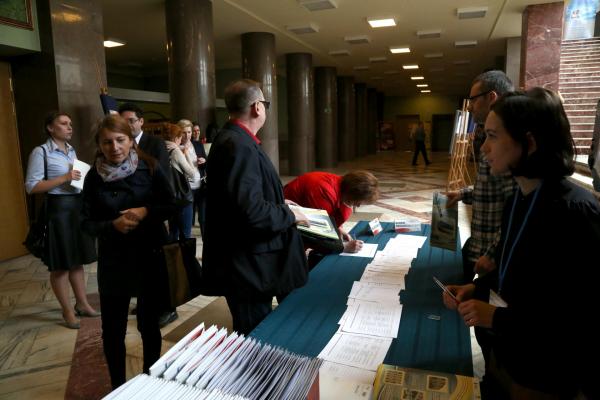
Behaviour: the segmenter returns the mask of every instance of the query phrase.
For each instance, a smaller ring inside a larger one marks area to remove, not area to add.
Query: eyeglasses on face
[[[141,119],[135,118],[129,118],[125,120],[130,124],[133,124],[139,121]]]
[[[489,91],[485,91],[476,95],[470,96],[471,97],[466,97],[467,100],[472,101],[482,96],[487,95],[487,94],[492,92],[492,90],[487,90]]]
[[[270,106],[270,101],[262,100],[258,100],[258,102],[262,103],[264,106],[266,110],[268,110]]]

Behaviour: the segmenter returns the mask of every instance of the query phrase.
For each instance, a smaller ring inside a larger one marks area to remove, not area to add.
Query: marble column
[[[203,133],[208,124],[215,123],[216,99],[214,42],[212,8],[212,0],[166,0],[165,7],[170,96],[172,109],[172,119],[176,121],[183,118],[198,122]]]
[[[99,98],[100,88],[107,86],[105,60],[103,42],[104,38],[102,4],[101,0],[63,0],[59,1],[37,1],[37,13],[41,52],[14,58],[11,62],[21,152],[24,168],[32,149],[47,139],[42,127],[43,121],[47,113],[52,110],[60,110],[71,115],[74,132],[71,143],[76,149],[78,158],[89,163],[93,161],[96,150],[96,145],[91,134],[92,125],[104,115]]]
[[[378,131],[377,106],[377,91],[373,88],[369,88],[367,91],[367,151],[368,154],[376,154],[376,139]]]
[[[356,106],[355,101],[354,78],[350,76],[339,76],[337,80],[338,92],[338,149],[339,161],[350,161],[356,156],[356,121],[355,116]]]
[[[275,40],[275,34],[264,32],[249,32],[241,35],[242,49],[242,77],[251,79],[261,83],[261,87],[266,100],[270,102],[270,107],[267,113],[267,119],[258,134],[262,144],[261,146],[270,159],[278,172],[279,170],[279,147],[278,124],[278,107]]]
[[[367,139],[368,135],[367,114],[367,88],[365,83],[356,83],[355,86],[356,112],[356,155],[361,158],[367,154]]]
[[[521,56],[520,86],[526,89],[538,86],[557,91],[559,80],[560,55],[564,10],[564,2],[531,5],[526,7],[523,13]]]
[[[294,176],[303,174],[314,169],[314,152],[315,148],[314,137],[315,122],[314,113],[314,85],[312,63],[312,55],[308,53],[288,53],[286,57],[288,112],[289,158],[289,174]]]
[[[334,167],[337,163],[338,152],[337,143],[337,100],[337,71],[335,67],[317,67],[315,70],[315,136],[316,166],[326,168]]]

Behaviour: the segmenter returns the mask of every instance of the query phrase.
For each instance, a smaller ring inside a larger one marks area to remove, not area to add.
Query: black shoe
[[[172,322],[178,319],[178,314],[175,310],[171,312],[167,312],[163,313],[159,316],[159,327],[162,328]]]

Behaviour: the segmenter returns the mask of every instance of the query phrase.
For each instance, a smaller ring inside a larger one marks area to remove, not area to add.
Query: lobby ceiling
[[[338,75],[353,75],[357,82],[364,82],[390,95],[412,96],[421,92],[410,76],[422,76],[434,95],[465,95],[472,78],[484,69],[502,64],[507,38],[521,36],[522,12],[527,5],[553,2],[536,0],[335,0],[337,8],[311,12],[296,0],[213,0],[213,9],[216,65],[217,69],[241,68],[241,33],[258,31],[275,33],[278,59],[278,73],[285,75],[285,53],[306,52],[313,54],[313,66],[337,66]],[[128,42],[125,46],[106,49],[106,60],[110,71],[139,76],[166,76],[167,66],[164,0],[103,0],[105,38],[117,38]],[[483,18],[458,19],[457,8],[488,7]],[[396,20],[396,26],[374,29],[367,24],[367,18],[391,18]],[[298,34],[288,31],[287,27],[300,25],[316,27],[317,33]],[[367,35],[371,41],[367,44],[347,44],[345,37]],[[417,31],[441,30],[439,38],[418,38]],[[409,54],[390,54],[391,46],[410,46]],[[456,47],[455,42],[476,41],[474,47]],[[331,56],[330,51],[349,50],[350,56]],[[405,64],[418,64],[419,70],[402,70]],[[369,59],[385,57],[385,61],[374,62]],[[369,67],[358,71],[356,67]]]

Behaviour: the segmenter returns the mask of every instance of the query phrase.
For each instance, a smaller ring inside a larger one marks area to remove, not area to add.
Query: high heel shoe
[[[74,322],[70,322],[66,320],[64,313],[63,316],[64,322],[66,327],[72,329],[80,329],[80,322],[78,321]]]
[[[101,316],[101,313],[96,311],[90,312],[85,311],[78,309],[75,305],[74,307],[74,311],[76,316],[81,317],[89,317],[93,318]]]

